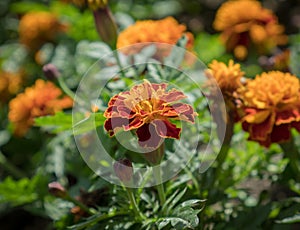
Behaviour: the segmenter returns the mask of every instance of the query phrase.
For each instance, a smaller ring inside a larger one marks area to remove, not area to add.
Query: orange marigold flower
[[[217,82],[223,94],[227,96],[232,96],[233,92],[235,92],[238,88],[242,86],[242,77],[244,76],[244,72],[240,70],[240,64],[235,64],[233,60],[229,61],[228,65],[222,62],[219,62],[215,60],[213,60],[209,65],[209,69],[205,72],[208,74],[213,76]]]
[[[262,7],[260,2],[255,0],[241,0],[235,1],[231,0],[223,3],[217,12],[215,20],[213,25],[215,29],[222,32],[221,37],[226,46],[228,52],[232,52],[240,59],[244,59],[247,54],[241,47],[248,49],[252,43],[255,45],[260,53],[265,53],[277,45],[283,45],[287,43],[287,36],[283,34],[284,30],[283,26],[278,24],[277,18],[272,11]]]
[[[108,107],[104,114],[107,119],[103,127],[108,131],[110,136],[114,136],[116,132],[122,130],[127,131],[132,130],[136,130],[140,146],[144,147],[148,147],[152,149],[158,147],[164,138],[172,138],[179,139],[180,137],[181,128],[178,128],[170,122],[170,119],[188,121],[186,122],[194,123],[194,118],[197,114],[190,105],[176,102],[187,97],[180,91],[174,88],[168,91],[166,83],[157,84],[144,80],[144,83],[134,86],[128,91],[122,92],[112,97],[108,104]]]
[[[19,136],[23,136],[27,131],[34,123],[34,118],[47,115],[51,115],[63,109],[71,107],[73,103],[72,99],[67,96],[63,96],[62,91],[51,82],[46,82],[40,79],[36,81],[34,86],[26,88],[24,93],[19,94],[17,97],[10,101],[9,106],[9,120],[13,123],[14,127],[15,134]]]
[[[148,20],[138,21],[134,24],[130,26],[119,34],[117,44],[117,48],[122,48],[131,45],[139,43],[154,42],[172,44],[172,45],[176,44],[179,39],[185,34],[188,38],[188,42],[186,48],[192,49],[194,40],[194,38],[192,34],[186,31],[186,26],[177,22],[173,17],[168,17],[161,20]]]
[[[19,28],[20,42],[27,46],[31,50],[35,52],[46,42],[53,41],[55,37],[58,33],[66,30],[66,26],[60,23],[58,19],[54,14],[47,12],[31,12],[26,14],[22,17],[20,21]]]
[[[21,71],[15,73],[3,71],[1,71],[0,74],[0,101],[3,102],[3,103],[8,101],[11,97],[11,96],[15,95],[20,91],[22,87],[22,83],[24,78],[24,73]]]
[[[245,87],[239,89],[238,93],[242,103],[241,107],[242,111],[242,118],[241,118],[243,129],[251,134],[250,135],[249,139],[259,142],[262,145],[267,147],[272,143],[278,143],[286,141],[290,139],[290,129],[294,126],[300,133],[300,81],[296,76],[278,71],[273,71],[261,74],[260,76],[256,76],[254,80],[249,81]]]

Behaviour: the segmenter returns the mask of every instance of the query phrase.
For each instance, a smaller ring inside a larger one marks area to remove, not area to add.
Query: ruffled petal
[[[252,140],[255,140],[262,141],[266,140],[268,136],[272,131],[274,123],[274,116],[269,116],[265,121],[259,124],[250,124],[250,135]]]
[[[107,119],[104,123],[104,127],[105,129],[109,134],[110,136],[114,136],[116,132],[120,129],[122,129],[124,125],[128,124],[128,119],[117,117]]]
[[[148,148],[156,149],[162,142],[163,140],[163,138],[158,135],[156,129],[154,125],[150,123],[145,124],[137,129],[136,133],[138,137],[139,144],[141,147]]]
[[[269,111],[271,110],[261,110],[253,109],[250,108],[245,110],[245,112],[248,114],[242,119],[249,123],[258,124],[259,124],[265,121],[269,116],[271,112]]]
[[[127,118],[127,123],[128,124],[124,125],[124,130],[127,131],[131,130],[136,129],[142,126],[144,123],[143,119],[139,116],[134,117],[133,119],[129,120]]]
[[[294,122],[292,121],[300,120],[300,118],[299,111],[295,109],[290,109],[292,110],[289,110],[277,112],[276,117],[276,125],[284,124]]]
[[[166,120],[154,120],[152,123],[154,124],[157,132],[159,136],[163,137],[164,138],[172,138],[179,139],[180,137],[181,128],[177,128],[176,125],[173,124]]]
[[[167,103],[173,102],[183,99],[187,97],[184,93],[176,89],[173,89],[171,90],[167,93],[159,98],[161,99],[161,100]]]

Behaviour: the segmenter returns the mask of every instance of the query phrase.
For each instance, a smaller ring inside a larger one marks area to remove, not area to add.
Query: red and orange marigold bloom
[[[278,20],[271,10],[262,7],[261,2],[254,0],[231,0],[222,4],[218,10],[213,24],[215,29],[222,32],[221,37],[222,40],[225,44],[228,52],[233,52],[237,58],[244,59],[247,55],[249,46],[252,44],[257,48],[260,53],[267,53],[271,49],[277,45],[283,45],[287,43],[287,36],[283,34],[284,30],[283,26],[278,24]]]
[[[238,92],[242,105],[241,104],[242,113],[241,120],[243,129],[251,134],[249,139],[259,142],[262,145],[267,147],[272,143],[280,143],[289,140],[291,136],[290,129],[294,126],[300,133],[300,80],[295,76],[290,74],[277,71],[273,71],[261,74],[260,76],[256,76],[254,80],[249,81],[245,87],[239,89]]]
[[[9,114],[8,116],[14,127],[15,134],[19,136],[23,136],[27,131],[34,123],[34,118],[47,115],[52,115],[56,112],[60,111],[63,109],[71,107],[73,103],[72,99],[67,96],[63,96],[62,91],[51,82],[46,82],[40,79],[36,81],[34,86],[26,88],[24,93],[19,94],[17,97],[10,101],[9,106]]]
[[[47,12],[31,12],[26,14],[22,17],[20,21],[19,28],[20,42],[30,49],[30,50],[34,52],[38,50],[45,42],[50,42],[54,40],[57,34],[66,30],[66,26],[59,22],[58,18],[54,14]]]
[[[174,88],[168,91],[167,90],[167,83],[155,84],[146,80],[141,84],[135,85],[128,91],[122,92],[112,97],[108,104],[108,108],[103,115],[107,118],[105,122],[104,127],[108,132],[110,136],[114,136],[116,132],[121,130],[126,131],[135,130],[139,141],[140,146],[152,149],[158,147],[165,138],[170,138],[179,139],[180,137],[181,128],[177,128],[176,125],[171,123],[171,119],[185,121],[193,123],[197,114],[190,105],[178,102],[176,102],[187,97],[182,92]]]
[[[194,37],[191,33],[186,31],[186,26],[177,22],[173,17],[169,17],[159,20],[148,20],[138,21],[120,33],[117,42],[117,48],[121,48],[139,43],[155,42],[160,43],[165,43],[175,45],[180,38],[184,35],[186,35],[188,39],[188,44],[187,42],[186,48],[191,50],[193,46],[194,41]],[[130,52],[134,52],[132,49]]]

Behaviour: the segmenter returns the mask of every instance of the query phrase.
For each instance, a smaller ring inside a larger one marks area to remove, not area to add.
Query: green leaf
[[[184,189],[184,190],[179,193],[179,194],[174,197],[175,198],[169,201],[170,202],[166,201],[166,205],[168,202],[168,204],[169,205],[165,206],[167,211],[167,213],[171,213],[170,212],[173,208],[179,201],[184,195],[186,192],[187,188]]]
[[[35,126],[42,127],[44,128],[48,131],[52,133],[60,133],[60,132],[69,130],[69,132],[72,128],[72,114],[68,114],[63,112],[57,112],[55,115],[51,116],[47,116],[39,117],[35,119]]]
[[[275,221],[276,223],[287,224],[296,223],[300,223],[300,214],[297,214],[291,217],[283,218],[285,219]]]
[[[77,135],[88,132],[100,126],[104,123],[105,119],[102,113],[92,113],[87,117],[86,117],[82,114],[78,114],[74,115],[79,117],[75,119],[80,121],[73,125],[73,123],[72,114],[68,114],[63,112],[57,112],[56,114],[52,116],[48,116],[40,117],[35,119],[35,126],[41,127],[45,129],[51,133],[55,133],[56,134],[65,131],[73,131],[74,135]]]
[[[44,181],[40,175],[38,175],[30,179],[28,178],[23,178],[19,180],[13,180],[11,177],[7,177],[0,185],[0,203],[9,203],[13,206],[17,206],[25,204],[30,203],[38,199],[40,187],[44,187],[45,186]]]
[[[77,135],[88,132],[104,124],[105,118],[102,113],[91,113],[90,116],[77,123],[73,126],[73,131],[74,135]]]

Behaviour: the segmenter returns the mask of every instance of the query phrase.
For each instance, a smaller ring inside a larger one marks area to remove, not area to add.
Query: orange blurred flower
[[[116,132],[122,130],[126,131],[135,130],[139,140],[139,144],[143,147],[149,147],[152,149],[158,147],[164,138],[172,138],[179,139],[180,137],[181,128],[178,128],[170,122],[170,119],[188,121],[186,122],[194,123],[194,118],[197,114],[190,105],[176,102],[187,97],[180,91],[174,88],[168,91],[167,90],[167,83],[155,84],[144,79],[144,83],[134,86],[128,91],[122,92],[112,97],[108,104],[108,107],[104,114],[107,119],[104,124],[105,129],[109,132],[110,136],[114,136]]]
[[[7,102],[11,97],[11,96],[15,95],[21,90],[22,86],[23,79],[24,77],[24,73],[21,71],[15,73],[3,71],[1,71],[0,74],[0,101],[3,103]]]
[[[34,86],[26,88],[24,93],[19,94],[17,97],[10,101],[9,106],[9,120],[14,124],[14,130],[15,134],[19,136],[23,136],[27,131],[34,123],[34,118],[47,115],[51,115],[60,110],[71,107],[73,103],[72,99],[67,96],[63,96],[62,91],[51,82],[47,82],[40,79],[36,81]]]
[[[22,17],[20,21],[19,28],[20,42],[27,46],[30,50],[34,52],[38,50],[45,42],[49,42],[54,40],[57,34],[66,30],[66,26],[60,23],[58,19],[54,14],[47,12],[31,12],[26,14]]]
[[[245,87],[239,89],[238,93],[241,100],[241,118],[243,129],[251,134],[249,139],[256,141],[267,147],[272,143],[278,143],[286,141],[290,139],[290,129],[294,126],[300,133],[300,81],[296,76],[278,71],[273,71],[261,74],[260,76],[256,76],[254,80],[249,81]]]
[[[221,37],[226,46],[228,52],[233,52],[237,58],[242,60],[247,56],[248,50],[252,43],[260,53],[267,53],[274,47],[278,45],[283,45],[287,43],[287,36],[283,34],[284,30],[283,26],[278,24],[277,18],[272,11],[262,7],[260,2],[255,0],[239,0],[235,1],[231,0],[224,3],[221,6],[218,10],[213,24],[215,29],[222,32]]]
[[[119,34],[117,44],[117,48],[122,48],[133,44],[150,42],[165,43],[174,45],[185,34],[188,38],[188,42],[185,48],[192,49],[194,41],[194,37],[191,33],[186,31],[186,26],[177,22],[173,17],[168,17],[161,20],[148,20],[138,21],[134,24],[130,26]],[[131,50],[127,52],[135,53],[137,51]]]

